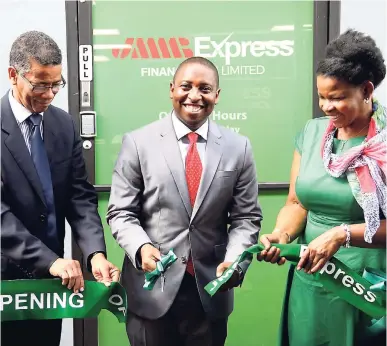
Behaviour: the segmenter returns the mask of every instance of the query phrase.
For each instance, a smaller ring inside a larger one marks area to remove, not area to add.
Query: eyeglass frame
[[[51,89],[54,94],[58,93],[59,91],[65,87],[66,83],[66,81],[62,75],[61,76],[61,80],[62,80],[60,84],[53,85],[49,86],[41,86],[32,84],[26,77],[15,69],[15,70],[20,77],[26,82],[27,82],[32,92],[39,94],[42,94],[48,91],[48,89]],[[44,88],[45,90],[40,92],[39,90],[37,93],[36,88]],[[55,89],[52,89],[56,87],[59,89],[56,91],[53,90]]]

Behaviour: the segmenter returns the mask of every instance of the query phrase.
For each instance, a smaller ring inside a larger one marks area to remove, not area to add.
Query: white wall
[[[349,28],[352,28],[366,33],[371,36],[382,51],[386,64],[387,62],[387,0],[341,0],[341,22],[340,29],[342,33]],[[376,90],[375,95],[383,105],[387,106],[387,77],[380,86]]]
[[[66,23],[65,20],[65,1],[18,0],[0,0],[0,26],[1,30],[0,45],[0,49],[1,53],[0,58],[0,95],[3,95],[10,86],[8,79],[7,68],[9,64],[9,52],[12,44],[19,35],[27,31],[34,30],[43,31],[54,39],[62,50],[63,58],[63,75],[67,77]],[[53,104],[67,111],[68,109],[68,102],[67,87],[58,93],[53,102]]]
[[[66,38],[65,5],[65,0],[48,0],[44,1],[40,0],[0,0],[0,99],[10,87],[7,70],[9,63],[9,51],[14,40],[21,34],[27,31],[34,30],[42,31],[51,36],[57,43],[62,50],[63,58],[63,75],[67,80],[67,61]],[[61,346],[73,346],[73,334],[72,319],[66,319],[63,323]],[[58,93],[53,102],[54,105],[68,111],[68,91],[66,87]],[[65,249],[65,257],[71,256],[71,241],[69,233],[69,226],[66,230]]]

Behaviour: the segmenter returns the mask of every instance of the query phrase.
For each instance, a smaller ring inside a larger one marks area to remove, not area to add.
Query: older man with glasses
[[[61,75],[61,82],[52,84],[53,85],[45,85],[45,83],[34,84],[29,81],[24,75],[19,72],[15,69],[18,74],[25,82],[29,84],[30,87],[32,92],[36,94],[42,94],[48,92],[49,89],[51,89],[53,94],[55,94],[65,87],[66,83],[65,79]]]
[[[84,290],[84,281],[80,263],[76,260],[63,258],[64,252],[65,218],[70,223],[73,236],[82,251],[87,266],[97,280],[109,285],[111,281],[119,281],[119,269],[106,259],[106,250],[102,225],[97,210],[97,197],[93,186],[88,182],[82,151],[82,144],[71,116],[64,111],[51,105],[55,95],[66,85],[62,73],[62,56],[59,48],[52,38],[41,32],[31,31],[20,35],[12,45],[10,55],[9,79],[11,83],[11,89],[1,100],[1,266],[2,280],[35,279],[59,277],[63,284],[76,293]],[[25,345],[54,346],[60,344],[61,320],[48,320],[44,321],[1,322],[1,344],[17,346]]]

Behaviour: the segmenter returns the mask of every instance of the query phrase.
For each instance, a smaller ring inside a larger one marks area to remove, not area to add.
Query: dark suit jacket
[[[22,134],[11,109],[7,93],[1,100],[1,271],[3,280],[23,278],[38,278],[49,277],[49,268],[56,259],[63,256],[65,228],[65,217],[72,228],[72,235],[82,251],[85,259],[97,251],[106,252],[103,230],[100,218],[97,211],[97,198],[94,188],[88,181],[82,151],[82,144],[70,115],[57,107],[51,106],[44,113],[44,141],[50,163],[56,212],[58,239],[61,246],[61,253],[53,253],[41,239],[47,223],[47,208],[45,204],[41,184]]]

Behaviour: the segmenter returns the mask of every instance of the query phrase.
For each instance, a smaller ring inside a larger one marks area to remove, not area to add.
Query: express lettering
[[[294,41],[288,40],[276,41],[272,40],[266,41],[228,41],[232,34],[232,33],[219,43],[210,39],[212,37],[195,37],[195,56],[200,56],[208,58],[214,58],[218,56],[224,58],[226,65],[230,64],[232,58],[239,57],[245,57],[248,55],[255,57],[270,56],[268,57],[283,56],[285,57],[290,56],[294,53]]]
[[[353,292],[358,295],[363,295],[364,299],[371,303],[376,300],[376,295],[370,291],[366,291],[364,295],[365,287],[354,280],[351,276],[347,275],[345,271],[341,270],[340,268],[336,268],[335,264],[329,261],[328,261],[321,270],[319,274],[324,274],[333,275],[334,279],[340,280],[343,285],[349,288],[352,287]]]

